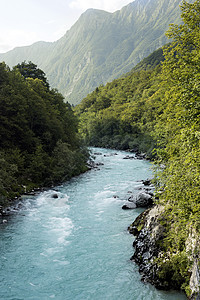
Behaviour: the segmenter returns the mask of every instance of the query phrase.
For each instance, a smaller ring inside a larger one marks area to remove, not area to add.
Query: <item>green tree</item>
[[[44,72],[40,70],[33,63],[18,65],[18,67],[22,66],[21,70],[23,74],[23,77],[16,66],[12,71],[3,63],[0,66],[0,108],[1,112],[0,123],[0,156],[1,164],[0,187],[0,204],[10,198],[17,196],[24,191],[23,185],[27,191],[35,187],[52,184],[61,180],[67,179],[86,170],[87,151],[82,152],[82,144],[77,132],[78,130],[78,121],[73,112],[69,103],[64,103],[64,98],[58,91],[49,87]],[[63,155],[60,154],[61,161],[55,157],[55,153],[58,146],[58,140],[63,147],[59,147]],[[67,150],[65,149],[64,145],[67,145]]]
[[[171,259],[168,259],[168,264],[167,269],[172,271],[170,278],[175,278],[178,271],[180,280],[176,285],[188,290],[189,276],[182,271],[190,269],[191,253],[189,260],[186,248],[186,241],[191,228],[196,231],[197,240],[200,233],[199,208],[200,210],[200,163],[199,159],[200,155],[200,86],[200,2],[197,0],[193,3],[187,3],[185,0],[181,6],[182,12],[181,16],[184,23],[179,26],[175,25],[171,25],[167,34],[172,40],[171,44],[164,49],[165,60],[162,69],[160,90],[163,96],[161,102],[163,109],[162,113],[158,117],[155,127],[156,137],[158,141],[159,147],[157,152],[158,156],[158,162],[164,166],[164,170],[160,174],[160,181],[163,191],[160,201],[166,207],[162,217],[166,220],[165,225],[166,228],[165,237],[162,244],[163,250],[163,258],[159,259],[161,273],[165,274],[166,262],[166,258],[171,255]],[[187,256],[181,269],[173,263],[175,257],[179,257],[181,253]],[[195,249],[198,256],[200,249]]]
[[[49,88],[49,84],[46,77],[45,73],[40,69],[35,64],[30,61],[28,63],[25,61],[20,64],[17,64],[14,68],[19,70],[19,71],[23,77],[27,79],[28,78],[38,79],[41,80],[46,87]]]

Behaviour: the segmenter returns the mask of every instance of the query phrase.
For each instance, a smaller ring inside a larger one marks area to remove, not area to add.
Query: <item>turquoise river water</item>
[[[8,217],[4,217],[0,226],[0,300],[44,300],[48,299],[65,300],[186,300],[184,295],[173,291],[169,292],[159,291],[149,284],[141,282],[137,265],[129,260],[133,253],[132,243],[135,238],[127,232],[127,228],[139,214],[142,210],[122,210],[122,206],[128,197],[130,190],[134,193],[138,192],[137,187],[141,186],[140,180],[151,177],[150,163],[146,161],[123,159],[128,153],[117,151],[117,155],[113,155],[116,151],[101,149],[94,149],[102,154],[96,156],[97,161],[104,163],[99,170],[93,170],[73,179],[65,184],[33,196],[27,196],[18,204],[18,210]],[[57,198],[52,197],[57,193]]]

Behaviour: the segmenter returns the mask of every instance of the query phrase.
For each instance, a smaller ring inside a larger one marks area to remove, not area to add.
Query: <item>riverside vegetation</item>
[[[1,129],[0,136],[0,205],[9,205],[8,200],[18,196],[37,187],[48,186],[68,179],[75,175],[79,174],[87,169],[86,164],[88,155],[86,150],[82,146],[77,133],[77,128],[78,122],[69,104],[63,102],[63,96],[56,89],[51,89],[43,71],[39,69],[32,62],[19,64],[11,70],[3,63],[0,64],[0,108],[1,112],[0,125]]]
[[[146,263],[150,266],[152,278],[148,279],[154,283],[159,281],[158,287],[167,288],[176,288],[184,290],[190,299],[196,299],[199,289],[198,275],[200,246],[200,220],[199,216],[200,206],[200,1],[197,0],[193,3],[183,1],[181,8],[182,25],[171,25],[166,35],[171,39],[170,44],[154,53],[126,76],[99,87],[85,98],[75,109],[80,119],[80,131],[86,142],[91,145],[123,149],[131,149],[146,153],[148,157],[155,161],[157,171],[154,179],[159,199],[154,201],[157,208],[156,225],[163,227],[159,239],[156,240],[156,251]],[[145,214],[135,225],[138,234],[145,231]]]

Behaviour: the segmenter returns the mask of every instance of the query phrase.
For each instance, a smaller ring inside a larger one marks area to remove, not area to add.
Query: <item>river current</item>
[[[18,202],[18,210],[13,212],[9,217],[4,217],[0,226],[0,300],[44,300],[48,299],[65,300],[186,300],[184,295],[173,291],[169,292],[159,291],[149,284],[141,282],[137,265],[129,260],[133,253],[132,243],[135,238],[127,232],[127,228],[140,213],[142,209],[128,210],[121,210],[131,192],[138,193],[138,189],[141,185],[140,180],[152,177],[151,164],[147,161],[131,159],[122,159],[128,154],[124,152],[102,149],[92,149],[97,152],[96,161],[105,164],[77,177],[64,184],[53,189],[30,196],[24,196],[23,201]]]

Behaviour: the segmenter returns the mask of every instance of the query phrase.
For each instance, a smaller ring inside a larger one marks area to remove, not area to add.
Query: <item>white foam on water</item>
[[[104,212],[104,210],[101,210],[97,212],[96,216],[101,216]]]
[[[101,210],[97,211],[97,213],[95,215],[96,218],[100,220],[102,219],[102,215],[104,214],[104,210]]]
[[[43,192],[37,199],[37,202],[38,206],[49,205],[51,205],[55,207],[61,207],[66,206],[67,203],[69,199],[69,196],[64,193],[59,192],[54,190],[50,190],[50,191]]]
[[[102,190],[104,191],[100,191],[96,193],[94,197],[96,201],[97,200],[102,199],[109,198],[113,197],[116,193],[116,191],[108,190]]]
[[[36,285],[30,282],[29,284],[34,287],[36,286]]]
[[[41,223],[41,235],[42,237],[41,244],[43,240],[49,245],[48,249],[43,248],[43,249],[39,255],[47,257],[55,255],[58,252],[62,251],[64,246],[68,245],[69,241],[67,239],[71,233],[74,226],[72,220],[68,216],[68,212],[70,208],[68,201],[70,197],[66,193],[62,193],[55,190],[52,190],[41,193],[36,199],[34,211],[30,211],[30,215],[32,219],[35,223]]]
[[[41,253],[40,255],[47,257],[51,256],[59,252],[59,250],[60,252],[59,247],[53,247],[45,249],[45,252],[44,250],[45,253]]]
[[[52,216],[49,220],[49,227],[53,230],[59,230],[57,231],[64,230],[71,230],[73,228],[73,224],[70,218],[66,217],[56,217]]]
[[[40,256],[46,258],[44,259],[48,261],[57,262],[55,261],[59,262],[59,265],[61,265],[62,260],[60,260],[61,255],[63,252],[63,245],[61,245],[57,243],[53,245],[55,246],[53,247],[52,247],[44,249],[44,251],[40,253]],[[63,264],[65,264],[65,262],[63,259]],[[66,265],[68,264],[67,262]]]
[[[65,246],[69,244],[70,244],[70,242],[66,240],[66,238],[68,235],[67,236],[63,236],[58,238],[57,241],[57,243],[62,245]]]
[[[52,239],[58,243],[59,244],[67,245],[69,243],[66,239],[71,233],[74,226],[70,218],[66,217],[51,217],[48,222],[48,227],[50,235],[52,235]]]
[[[106,207],[110,207],[109,206],[114,204],[115,203],[121,203],[121,202],[120,198],[116,197],[116,191],[110,190],[103,190],[105,191],[101,191],[95,194],[94,197],[90,202],[94,209],[95,208],[97,211],[97,215],[98,217],[104,213]]]
[[[54,259],[53,262],[60,265],[69,265],[70,263],[70,262],[66,260],[62,260]]]

